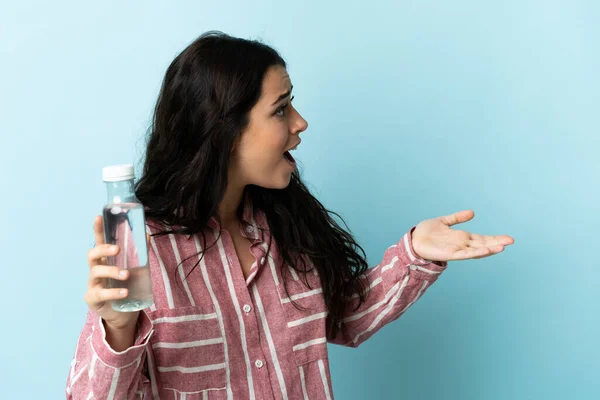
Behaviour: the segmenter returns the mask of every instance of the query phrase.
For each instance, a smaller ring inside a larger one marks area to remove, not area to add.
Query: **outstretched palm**
[[[507,235],[488,236],[451,229],[451,226],[469,221],[474,218],[474,212],[470,210],[465,210],[453,214],[423,221],[418,224],[412,235],[413,248],[419,257],[432,261],[449,261],[484,258],[503,251],[505,246],[513,244],[515,239]]]

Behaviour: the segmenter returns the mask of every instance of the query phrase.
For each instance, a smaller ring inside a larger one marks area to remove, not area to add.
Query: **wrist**
[[[414,236],[414,232],[416,229],[416,227],[411,230],[410,235],[411,240],[410,238],[411,252],[412,250],[414,256],[419,259],[429,263],[436,262],[432,260],[430,260],[420,255],[417,249],[420,249],[419,235]]]
[[[114,331],[129,331],[133,330],[137,327],[137,323],[139,315],[139,312],[135,312],[137,317],[133,318],[129,318],[125,321],[109,321],[102,319],[102,321],[106,329],[110,329]]]
[[[134,344],[134,339],[137,328],[137,320],[133,324],[121,325],[114,325],[103,320],[106,334],[105,340],[113,350],[119,352],[126,350]]]
[[[423,259],[417,251],[418,245],[418,239],[414,234],[415,229],[416,231],[416,227],[412,229],[410,233],[410,238],[411,252],[412,250],[414,256],[420,259]]]

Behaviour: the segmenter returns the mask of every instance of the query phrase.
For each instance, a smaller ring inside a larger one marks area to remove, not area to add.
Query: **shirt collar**
[[[259,229],[268,230],[268,224],[263,213],[259,211],[255,213],[249,194],[245,192],[243,199],[244,204],[243,207],[242,220],[246,229],[242,229],[241,233],[246,237],[253,240],[259,239],[260,235]],[[213,215],[208,222],[208,226],[214,230],[220,230],[221,226],[216,218]],[[187,235],[189,240],[193,235]]]

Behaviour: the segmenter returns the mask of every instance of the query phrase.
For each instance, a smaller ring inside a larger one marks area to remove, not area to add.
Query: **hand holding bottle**
[[[88,290],[85,295],[84,298],[89,307],[99,315],[105,321],[105,326],[113,328],[117,330],[129,330],[135,327],[139,315],[139,311],[129,312],[119,312],[114,310],[111,305],[111,301],[123,299],[128,296],[128,290],[124,288],[108,288],[108,278],[124,281],[129,278],[130,270],[118,268],[120,267],[106,265],[106,261],[107,257],[116,255],[120,252],[118,246],[106,244],[104,240],[103,221],[101,216],[97,216],[94,221],[94,233],[96,246],[89,250],[88,255],[88,262],[90,269],[90,273],[88,283]]]

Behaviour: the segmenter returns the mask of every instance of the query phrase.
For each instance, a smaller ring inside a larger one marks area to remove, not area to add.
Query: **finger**
[[[98,265],[105,264],[105,258],[109,256],[113,256],[119,253],[119,246],[115,245],[103,244],[88,250],[88,265],[91,267]]]
[[[127,289],[120,288],[110,289],[99,288],[88,291],[85,296],[85,301],[90,305],[92,305],[109,301],[121,299],[127,297],[128,293]]]
[[[463,210],[446,216],[440,217],[441,221],[448,226],[452,226],[458,224],[466,222],[474,218],[474,210]]]
[[[502,235],[500,236],[493,236],[493,237],[496,241],[497,244],[508,245],[514,244],[514,238],[508,235]]]
[[[453,260],[463,260],[483,257],[489,255],[489,250],[487,247],[477,248],[468,247],[457,251],[453,254]]]
[[[453,254],[453,260],[457,260],[478,259],[488,257],[503,251],[505,246],[499,245],[492,247],[480,247],[476,248],[472,247],[468,247],[457,251]]]
[[[94,287],[97,283],[105,278],[111,278],[123,281],[129,279],[129,271],[115,266],[95,265],[90,271],[90,285]]]
[[[99,215],[97,215],[94,220],[93,228],[94,232],[96,246],[100,245],[105,244],[104,238],[103,221],[103,217]]]
[[[101,215],[97,215],[94,220],[93,228],[94,232],[94,238],[95,242],[94,247],[97,247],[105,244],[104,236],[103,223],[103,218]],[[98,260],[97,264],[108,264],[106,257],[104,257]]]
[[[483,247],[481,246],[491,247],[499,245],[504,245],[502,246],[510,245],[514,243],[514,239],[507,235],[491,236],[487,236],[476,234],[470,234],[469,246],[472,247]]]
[[[479,259],[489,257],[493,255],[497,254],[503,251],[504,250],[504,246],[497,246],[492,248],[487,248],[490,250],[487,254],[480,256],[473,257],[473,259]]]

